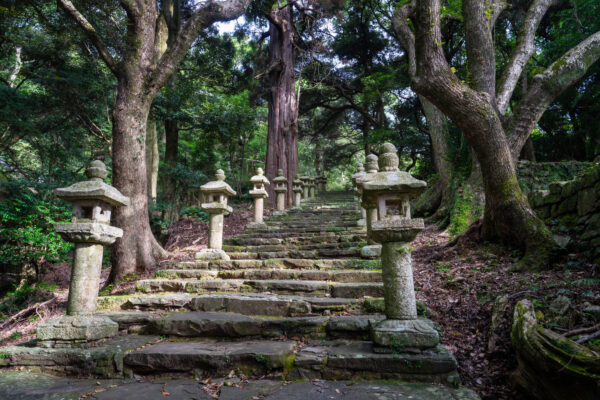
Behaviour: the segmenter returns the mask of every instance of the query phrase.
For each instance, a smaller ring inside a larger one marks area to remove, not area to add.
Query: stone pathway
[[[373,353],[370,338],[371,324],[382,319],[383,292],[379,260],[360,259],[360,249],[365,243],[365,228],[356,226],[360,216],[352,193],[328,193],[302,203],[302,209],[266,220],[267,228],[247,230],[236,238],[226,240],[224,248],[231,260],[179,262],[157,272],[155,279],[139,281],[136,295],[103,297],[99,299],[99,310],[118,323],[121,335],[98,348],[57,350],[17,346],[0,350],[0,367],[43,365],[46,369],[82,375],[110,377],[123,375],[172,376],[220,379],[232,373],[252,378],[268,377],[276,381],[250,381],[245,390],[223,386],[219,399],[241,399],[259,395],[272,399],[320,398],[369,399],[476,399],[471,391],[451,389],[459,384],[456,360],[443,346],[420,352],[403,351],[401,344],[383,354]],[[128,382],[97,394],[90,398],[153,398],[157,386],[165,385],[173,398],[206,398],[197,381],[178,380],[141,383]],[[340,380],[388,380],[434,383],[445,385],[389,385],[364,383],[348,385],[319,379]],[[72,388],[74,396],[89,387],[90,381],[56,380],[47,379],[51,387]],[[283,380],[306,380],[310,382],[284,385]],[[30,398],[15,393],[9,398]],[[11,386],[0,382],[1,391]],[[269,392],[251,392],[263,388]],[[2,382],[9,378],[2,374]]]

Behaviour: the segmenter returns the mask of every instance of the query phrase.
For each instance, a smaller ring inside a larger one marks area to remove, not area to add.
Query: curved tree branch
[[[228,0],[222,1],[214,0],[210,0],[197,10],[186,23],[182,26],[180,31],[172,46],[169,47],[159,60],[147,85],[147,90],[152,93],[157,93],[168,79],[176,67],[183,58],[199,34],[203,30],[215,22],[232,20],[240,16],[250,4],[250,0]]]
[[[514,116],[508,123],[507,132],[513,158],[517,159],[523,146],[546,109],[563,91],[578,81],[600,57],[600,31],[598,31],[568,51],[541,74],[535,76],[526,95],[516,109]]]
[[[516,45],[499,81],[496,98],[497,106],[501,115],[505,114],[511,97],[523,70],[534,51],[534,41],[536,32],[540,23],[550,6],[554,4],[557,0],[534,0],[527,13],[522,26],[517,37]]]
[[[116,60],[113,57],[96,30],[82,14],[77,9],[70,0],[57,0],[58,6],[66,12],[81,28],[96,48],[109,69],[112,71],[115,76],[119,76],[121,72],[121,64]]]

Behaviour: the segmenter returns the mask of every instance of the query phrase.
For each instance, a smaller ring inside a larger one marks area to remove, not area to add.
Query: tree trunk
[[[270,24],[269,63],[269,76],[268,125],[266,161],[266,175],[270,181],[277,176],[278,169],[282,169],[286,178],[288,179],[287,204],[292,206],[293,198],[292,183],[296,176],[298,167],[298,127],[297,123],[298,109],[296,95],[294,86],[295,82],[293,42],[294,38],[293,25],[292,6],[290,5],[271,13]],[[269,188],[270,199],[275,200],[272,184]]]
[[[145,159],[146,123],[151,102],[144,101],[139,89],[141,84],[136,87],[125,81],[134,79],[119,79],[117,95],[113,112],[113,185],[131,199],[131,205],[126,207],[117,207],[113,212],[113,223],[124,230],[122,238],[118,239],[112,247],[112,251],[114,263],[109,280],[115,282],[122,280],[123,276],[144,270],[154,265],[156,258],[166,256],[166,253],[158,243],[151,232],[148,215],[147,176]]]
[[[482,91],[475,91],[456,78],[446,60],[441,47],[436,43],[441,43],[440,16],[440,0],[424,0],[417,3],[416,26],[417,78],[413,80],[415,90],[425,97],[451,118],[462,131],[473,148],[480,163],[486,199],[482,230],[484,237],[520,247],[526,249],[526,255],[521,264],[524,268],[534,268],[547,265],[553,243],[551,232],[531,209],[518,184],[511,153],[503,126],[494,106],[494,102],[487,90],[491,90],[486,81],[481,79],[475,79]]]
[[[156,125],[156,121],[152,119],[149,119],[147,124],[146,145],[146,156],[148,197],[149,202],[156,202],[157,192],[158,171],[159,163],[158,140]]]
[[[178,156],[178,149],[179,129],[177,120],[164,120],[165,134],[165,152],[164,161],[165,171],[162,178],[161,190],[163,202],[167,205],[162,218],[169,224],[176,221],[179,217],[181,204],[178,198],[177,183],[172,175],[173,171],[177,164]]]

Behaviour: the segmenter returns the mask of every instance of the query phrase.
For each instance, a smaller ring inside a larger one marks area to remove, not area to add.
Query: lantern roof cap
[[[76,202],[86,200],[97,200],[105,202],[113,206],[126,206],[130,204],[130,199],[122,194],[119,190],[110,185],[106,184],[103,180],[108,174],[105,164],[99,160],[94,160],[86,170],[86,174],[89,180],[75,183],[70,186],[62,188],[57,188],[55,192],[58,198],[71,202]]]
[[[394,145],[390,143],[386,143],[381,146],[381,152],[379,158],[379,167],[380,171],[374,174],[371,179],[363,183],[362,188],[365,193],[372,192],[389,192],[409,194],[413,198],[422,193],[427,185],[426,182],[417,179],[407,172],[398,170],[399,160]]]
[[[222,193],[228,196],[235,196],[236,192],[230,187],[230,185],[225,182],[225,175],[223,170],[220,169],[216,171],[215,176],[216,180],[207,183],[201,186],[200,188],[203,193]]]
[[[259,167],[256,171],[257,174],[251,177],[250,182],[253,184],[257,184],[261,183],[265,185],[265,186],[269,186],[270,184],[269,180],[268,179],[264,174],[263,169]]]
[[[277,177],[273,178],[273,182],[278,183],[285,183],[287,182],[287,178],[283,175],[283,170],[279,168]]]

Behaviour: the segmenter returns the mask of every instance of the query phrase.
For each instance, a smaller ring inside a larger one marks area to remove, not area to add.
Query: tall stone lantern
[[[351,175],[351,179],[355,187],[355,194],[358,198],[360,204],[360,200],[362,193],[362,188],[359,188],[357,184],[357,179],[365,175],[365,169],[363,164],[359,162],[357,165],[357,172]],[[361,213],[361,218],[357,222],[357,226],[366,226],[366,211],[361,205],[360,209]]]
[[[384,143],[381,148],[379,160],[380,171],[370,180],[363,184],[363,200],[377,205],[378,221],[373,223],[371,233],[375,241],[382,243],[382,274],[384,290],[385,313],[387,318],[373,327],[374,352],[390,351],[390,346],[399,345],[408,349],[424,349],[434,347],[439,343],[440,337],[432,321],[417,317],[417,312],[411,261],[411,248],[410,243],[424,227],[423,219],[411,219],[410,208],[410,200],[415,198],[424,191],[427,183],[414,178],[408,173],[398,169],[399,162],[395,147],[389,143]]]
[[[254,200],[254,221],[248,226],[255,228],[264,227],[265,225],[263,221],[264,199],[268,197],[268,194],[265,187],[270,185],[269,181],[264,175],[263,169],[259,167],[257,170],[257,175],[251,177],[250,181],[253,185],[253,189],[248,192]]]
[[[302,198],[306,200],[307,199],[309,198],[310,192],[310,177],[306,175],[304,175],[299,177],[303,184],[303,191]]]
[[[299,179],[297,178],[293,181],[294,203],[294,208],[296,209],[300,209],[303,190],[304,183]]]
[[[118,190],[102,181],[108,176],[106,165],[98,160],[92,162],[86,172],[89,181],[79,182],[65,188],[56,189],[56,196],[74,204],[71,223],[56,224],[55,229],[66,241],[75,243],[74,259],[72,267],[67,306],[67,315],[48,320],[37,328],[37,336],[42,346],[56,347],[84,346],[91,342],[114,336],[118,333],[118,324],[106,317],[95,315],[100,279],[103,254],[103,246],[112,244],[118,238],[122,237],[123,231],[119,228],[110,225],[112,207],[126,206],[130,204],[130,199],[121,194]]]
[[[310,198],[314,198],[315,196],[315,187],[316,185],[315,181],[315,177],[309,177],[309,194]]]
[[[372,236],[372,224],[378,220],[377,205],[368,199],[362,199],[363,185],[367,182],[374,178],[379,170],[378,157],[373,154],[369,154],[366,158],[366,172],[354,181],[361,196],[361,206],[366,212],[367,242],[369,243],[361,249],[361,257],[368,258],[379,257],[381,254],[381,245],[376,242]]]
[[[203,260],[214,260],[216,259],[229,260],[229,256],[222,250],[223,237],[223,224],[224,216],[233,211],[228,204],[228,197],[235,196],[236,192],[225,182],[225,175],[223,170],[219,169],[215,175],[216,180],[205,184],[200,187],[205,202],[201,204],[202,209],[206,211],[210,216],[209,223],[208,248],[196,253],[196,258]]]
[[[275,184],[274,190],[276,193],[276,212],[274,212],[274,215],[281,215],[285,213],[286,198],[287,186],[287,178],[283,174],[283,170],[278,168],[278,175],[273,180],[274,186]]]
[[[323,174],[317,177],[318,187],[319,192],[324,192],[326,191],[327,179],[325,175]]]

